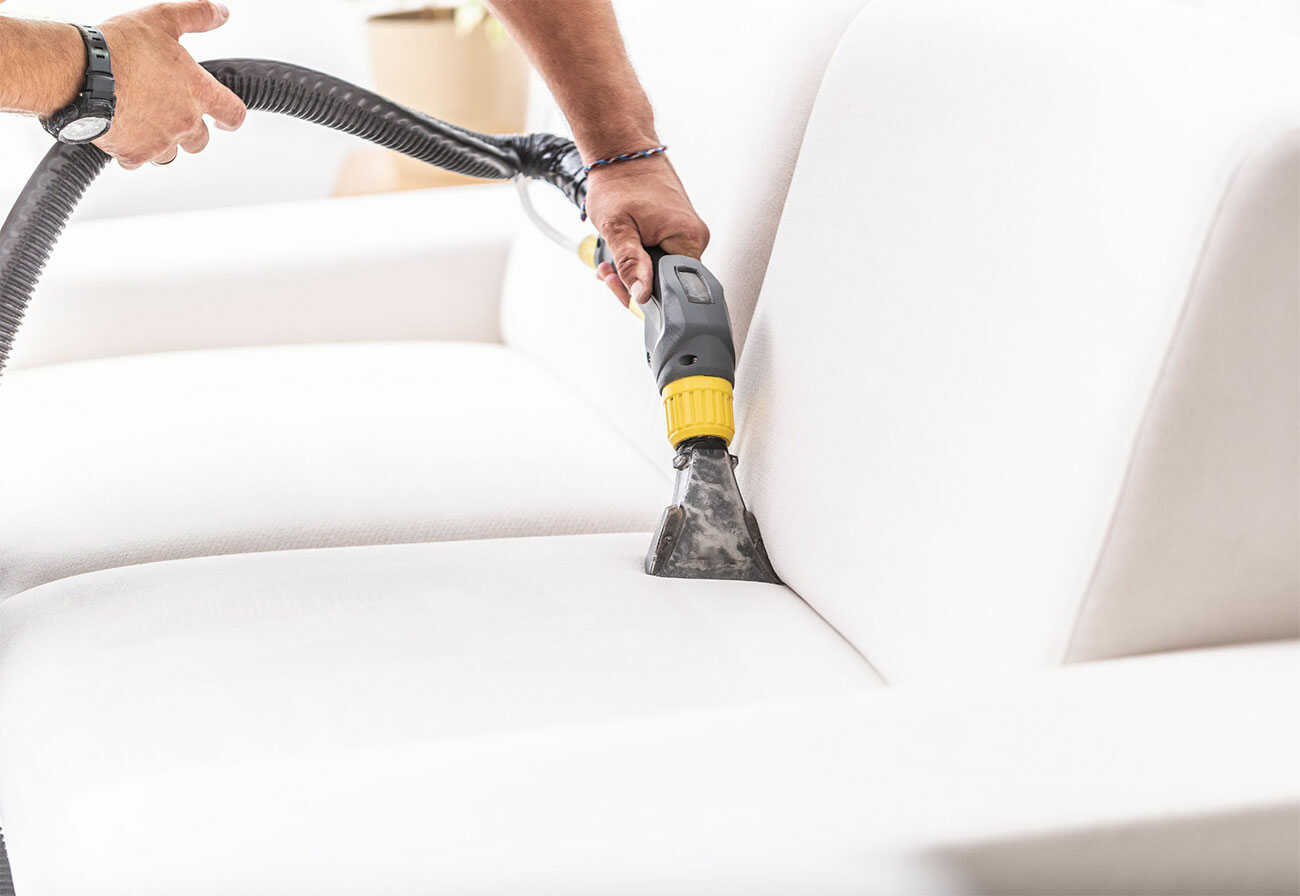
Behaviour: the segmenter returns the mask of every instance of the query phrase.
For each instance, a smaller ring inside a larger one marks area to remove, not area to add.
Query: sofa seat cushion
[[[7,437],[0,441],[0,598],[54,579],[97,569],[182,557],[282,549],[532,535],[649,530],[671,495],[670,469],[659,470],[535,364],[500,345],[412,342],[241,348],[135,356],[14,371],[0,383],[0,417]]]
[[[279,836],[263,837],[266,822],[286,837],[313,820],[300,814],[307,793],[288,783],[300,771],[319,769],[321,786],[341,785],[352,794],[331,807],[338,826],[403,838],[439,814],[438,790],[456,786],[431,769],[392,776],[411,752],[440,762],[478,754],[489,767],[493,751],[522,737],[563,737],[577,746],[605,727],[644,721],[670,730],[723,710],[791,699],[865,692],[880,685],[866,662],[787,588],[763,584],[657,579],[640,570],[648,532],[264,553],[173,561],[97,572],[45,585],[0,603],[0,810],[19,892],[122,894],[435,892],[439,847],[435,840],[400,861],[319,843],[325,876],[299,864],[303,853]],[[199,794],[228,774],[241,783],[222,806]],[[511,813],[511,794],[483,791],[483,812]],[[171,811],[180,794],[190,795],[182,818]],[[389,807],[378,816],[366,809],[378,795]]]

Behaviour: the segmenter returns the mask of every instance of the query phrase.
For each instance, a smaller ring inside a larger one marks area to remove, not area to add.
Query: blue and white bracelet
[[[588,174],[595,168],[614,164],[620,162],[628,161],[652,156],[666,152],[668,148],[665,144],[652,148],[623,154],[596,160],[583,166],[583,173]]]
[[[593,169],[622,162],[645,158],[664,153],[669,149],[665,144],[651,148],[595,160],[583,166],[582,171],[584,175],[589,175]],[[585,202],[581,211],[580,220],[585,221],[587,217]]]

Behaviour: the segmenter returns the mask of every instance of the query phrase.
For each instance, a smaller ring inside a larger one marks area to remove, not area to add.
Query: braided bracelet
[[[588,174],[595,168],[614,164],[620,162],[649,157],[666,152],[668,147],[664,144],[652,148],[623,154],[596,160],[583,166],[583,173]]]
[[[645,158],[664,153],[669,149],[665,144],[655,147],[596,160],[583,166],[582,171],[584,175],[589,175],[594,168],[612,165],[621,162]],[[587,216],[585,201],[581,210],[580,220],[587,221]]]

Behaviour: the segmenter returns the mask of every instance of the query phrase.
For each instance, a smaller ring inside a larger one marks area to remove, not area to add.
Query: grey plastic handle
[[[736,357],[729,314],[722,285],[700,260],[686,256],[666,254],[656,247],[646,247],[653,263],[654,275],[650,300],[643,305],[646,358],[660,391],[669,383],[688,376],[714,376],[734,383]],[[602,239],[597,245],[596,263],[613,261]]]

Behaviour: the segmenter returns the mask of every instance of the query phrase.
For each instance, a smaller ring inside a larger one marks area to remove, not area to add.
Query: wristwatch
[[[102,33],[95,27],[75,25],[81,35],[87,49],[87,67],[83,89],[70,104],[40,120],[45,130],[61,142],[71,144],[89,143],[109,132],[115,112],[115,84],[108,45]]]

